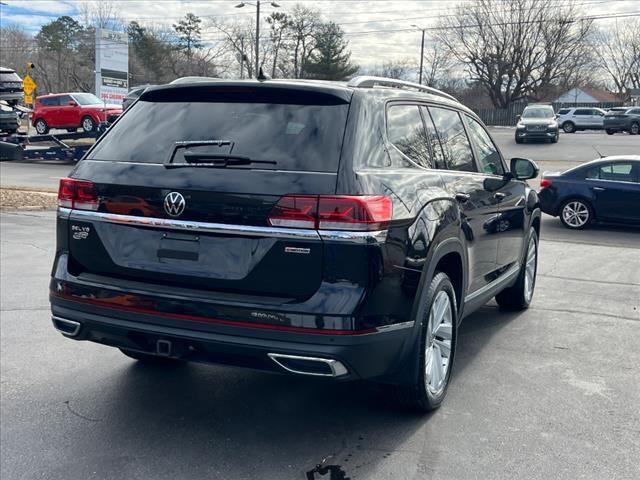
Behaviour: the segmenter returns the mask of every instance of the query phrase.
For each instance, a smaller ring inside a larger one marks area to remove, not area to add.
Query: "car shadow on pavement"
[[[214,366],[193,364],[165,367],[151,367],[133,362],[126,364],[103,382],[99,392],[89,393],[101,411],[96,417],[102,425],[92,433],[91,442],[99,442],[108,447],[103,455],[121,458],[125,451],[134,456],[129,461],[139,463],[141,458],[154,458],[153,470],[163,473],[152,478],[307,479],[336,479],[363,478],[390,455],[402,453],[407,441],[436,414],[422,415],[400,410],[388,404],[377,387],[364,382],[342,383]],[[518,315],[500,313],[496,307],[486,307],[465,320],[460,331],[458,353],[453,380],[500,330]]]

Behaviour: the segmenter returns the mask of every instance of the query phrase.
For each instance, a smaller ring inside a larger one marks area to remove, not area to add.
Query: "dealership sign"
[[[121,104],[124,97],[128,91],[128,37],[126,33],[117,32],[103,29],[96,29],[96,74],[95,83],[96,95],[107,103],[116,104]]]

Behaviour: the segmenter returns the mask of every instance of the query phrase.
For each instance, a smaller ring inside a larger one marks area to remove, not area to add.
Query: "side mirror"
[[[560,114],[556,113],[555,116],[556,119],[560,117]]]
[[[76,102],[72,100],[68,102],[68,105],[74,107],[78,105],[77,102]]]
[[[516,121],[519,121],[521,119],[521,115],[517,114],[519,115],[516,115]]]
[[[510,177],[520,180],[525,180],[535,178],[539,175],[539,168],[532,160],[524,158],[516,158],[518,157],[510,159]]]

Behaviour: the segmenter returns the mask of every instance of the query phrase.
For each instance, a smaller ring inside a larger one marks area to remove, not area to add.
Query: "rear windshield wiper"
[[[169,157],[164,163],[165,168],[198,167],[204,167],[223,168],[229,166],[239,166],[255,164],[261,164],[276,165],[277,161],[259,160],[254,160],[247,156],[233,154],[229,152],[233,149],[233,143],[227,140],[201,140],[196,141],[176,141]],[[183,154],[184,162],[174,162],[178,148],[184,148],[186,149],[197,146],[216,146],[218,147],[229,146],[229,151],[225,153],[195,152],[192,150],[186,150]]]
[[[223,168],[229,166],[239,166],[255,164],[261,164],[276,165],[278,162],[263,160],[252,160],[250,157],[238,155],[221,153],[196,153],[187,151],[184,154],[185,163],[177,163],[173,162],[169,163],[165,163],[165,167],[169,168],[190,167],[204,167]]]

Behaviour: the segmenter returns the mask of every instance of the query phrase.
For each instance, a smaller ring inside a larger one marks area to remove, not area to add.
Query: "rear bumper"
[[[88,308],[52,296],[52,318],[55,328],[64,335],[75,340],[86,340],[110,346],[198,362],[228,365],[282,373],[334,377],[340,380],[367,379],[392,375],[399,368],[413,337],[413,324],[395,326],[384,331],[345,337],[284,332],[258,331],[248,328],[221,326],[214,330],[196,329],[185,321],[182,326],[154,323],[152,318],[138,315],[130,315],[125,312],[114,314],[99,308]]]

